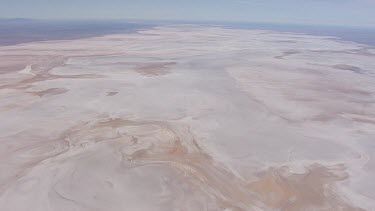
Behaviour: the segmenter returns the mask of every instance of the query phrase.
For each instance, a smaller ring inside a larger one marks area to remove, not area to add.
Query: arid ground
[[[85,39],[36,42],[0,47],[0,211],[68,211],[81,210],[87,211],[228,210],[375,210],[375,49],[370,46],[343,41],[336,38],[259,30],[247,30],[187,25],[177,25],[145,29],[136,33],[111,35]]]

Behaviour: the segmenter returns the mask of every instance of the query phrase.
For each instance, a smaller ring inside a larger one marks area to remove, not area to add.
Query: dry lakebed
[[[333,37],[269,31],[188,25],[170,25],[145,29],[132,33],[80,39],[34,42],[0,47],[0,211],[71,211],[80,210],[89,211],[226,210],[375,210],[375,49],[371,46],[344,41]]]

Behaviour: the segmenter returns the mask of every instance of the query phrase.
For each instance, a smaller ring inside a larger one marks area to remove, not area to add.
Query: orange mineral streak
[[[133,121],[116,118],[114,119],[105,119],[94,124],[88,123],[76,128],[66,134],[67,139],[74,145],[80,145],[81,140],[110,141],[121,143],[121,152],[124,158],[135,166],[164,165],[170,168],[175,169],[184,173],[186,182],[193,183],[205,189],[210,195],[214,195],[218,204],[223,208],[235,210],[251,210],[255,208],[270,207],[282,210],[300,210],[307,207],[328,210],[342,209],[347,210],[360,210],[352,207],[339,197],[334,191],[335,183],[347,178],[344,166],[340,165],[327,167],[316,164],[307,167],[305,173],[299,174],[290,172],[287,167],[271,168],[258,174],[258,178],[254,181],[246,181],[236,176],[201,148],[192,134],[185,128],[173,128],[173,124],[167,122],[149,121]],[[120,135],[117,131],[124,131]]]

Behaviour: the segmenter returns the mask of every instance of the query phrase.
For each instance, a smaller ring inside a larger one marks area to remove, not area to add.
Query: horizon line
[[[375,25],[352,25],[330,24],[313,23],[291,22],[280,22],[256,21],[230,20],[232,21],[220,20],[198,20],[180,19],[176,20],[166,19],[150,19],[116,18],[104,18],[100,19],[92,18],[39,18],[17,17],[0,17],[0,21],[5,20],[12,21],[10,20],[18,21],[16,20],[33,21],[77,21],[100,22],[122,21],[127,22],[138,22],[161,23],[177,23],[192,24],[196,23],[203,24],[257,24],[276,25],[283,26],[281,25],[290,26],[300,26],[323,27],[331,27],[350,28],[371,29],[375,29]]]

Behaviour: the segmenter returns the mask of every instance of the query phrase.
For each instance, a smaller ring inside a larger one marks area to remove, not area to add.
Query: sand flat
[[[157,27],[129,34],[120,34],[74,40],[39,42],[0,47],[0,106],[0,210],[193,210],[372,210],[375,206],[375,158],[373,141],[375,137],[375,57],[371,47],[359,44],[339,42],[328,37],[324,37],[257,30],[245,30],[187,25]]]

